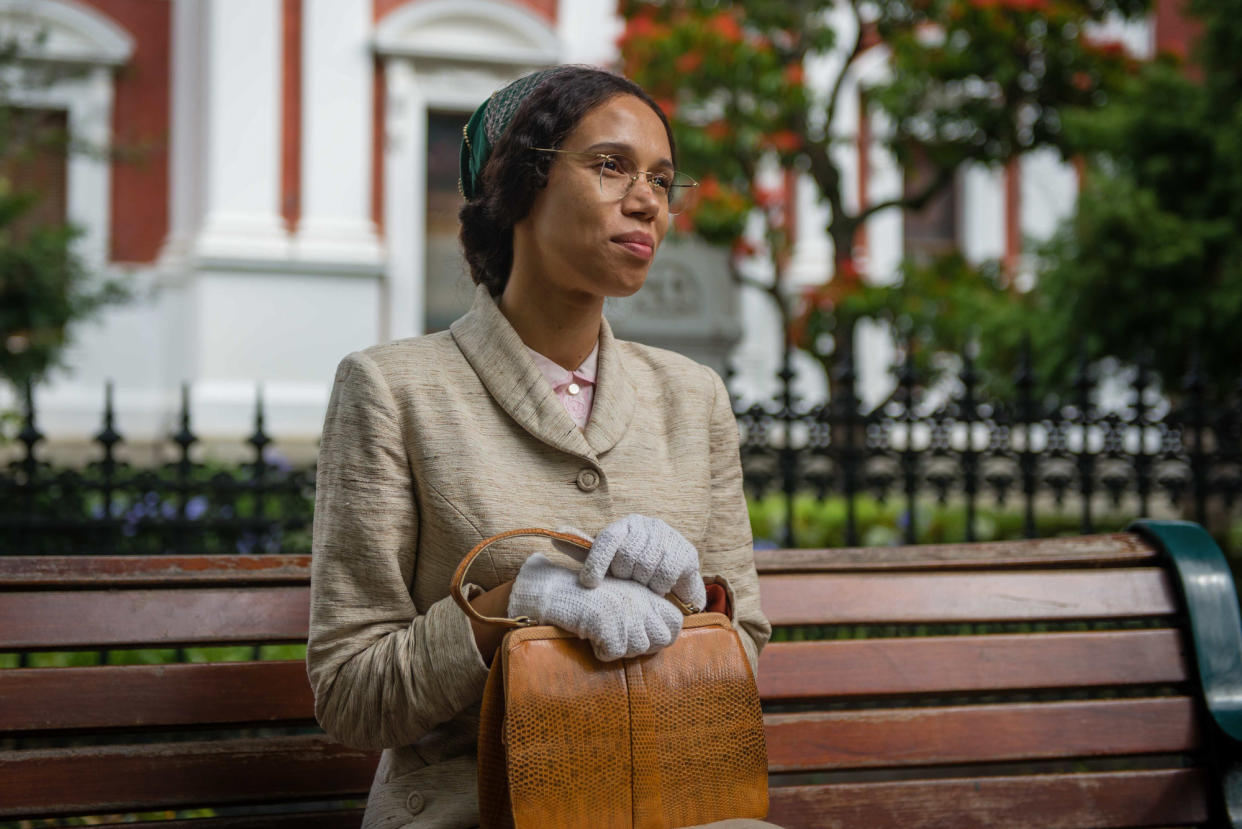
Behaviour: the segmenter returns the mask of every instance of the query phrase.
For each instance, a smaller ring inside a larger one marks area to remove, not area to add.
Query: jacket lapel
[[[603,455],[619,441],[629,427],[635,413],[637,394],[636,386],[626,369],[618,345],[606,318],[601,321],[600,348],[592,413],[585,430],[586,440],[597,455]]]
[[[485,287],[479,285],[471,310],[451,325],[450,330],[455,342],[493,399],[523,428],[539,440],[561,450],[593,461],[597,460],[593,445],[572,420],[539,369],[527,353],[524,345]],[[606,404],[601,399],[601,383],[597,382],[594,412]],[[599,373],[602,378],[606,366],[604,345],[601,341]],[[587,434],[596,419],[593,412]]]

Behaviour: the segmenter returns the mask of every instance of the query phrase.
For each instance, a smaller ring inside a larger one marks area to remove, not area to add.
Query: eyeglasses
[[[680,172],[658,172],[638,170],[636,164],[624,155],[546,148],[531,147],[532,151],[555,153],[595,159],[595,163],[599,168],[599,184],[601,192],[607,200],[621,201],[630,193],[638,179],[643,177],[656,195],[666,198],[669,213],[675,215],[686,208],[698,184],[694,179]]]

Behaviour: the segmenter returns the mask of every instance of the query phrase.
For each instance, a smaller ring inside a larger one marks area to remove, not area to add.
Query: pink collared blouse
[[[599,347],[598,340],[595,347],[578,368],[571,372],[545,356],[527,347],[528,352],[558,396],[570,417],[580,429],[585,429],[593,408],[593,398],[597,369]]]

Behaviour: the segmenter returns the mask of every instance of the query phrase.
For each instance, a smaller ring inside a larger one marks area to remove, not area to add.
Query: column
[[[201,191],[203,219],[194,248],[199,257],[228,259],[281,258],[288,256],[288,238],[279,209],[280,160],[281,10],[280,0],[213,0],[209,3],[193,2],[201,29],[186,34],[201,39],[202,97],[194,103],[203,110],[199,124],[203,134]]]
[[[385,76],[386,94],[384,215],[387,234],[388,264],[385,301],[384,332],[389,339],[422,334],[425,309],[424,292],[426,151],[426,100],[420,95],[412,62],[402,58],[386,58]]]
[[[369,47],[371,3],[330,0],[303,0],[301,217],[297,227],[296,254],[301,259],[359,263],[379,263],[380,243],[371,216],[371,200],[374,61]]]

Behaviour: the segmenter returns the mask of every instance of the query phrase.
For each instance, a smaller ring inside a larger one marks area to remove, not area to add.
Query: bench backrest
[[[954,826],[1005,827],[1190,825],[1214,818],[1213,771],[1205,767],[1205,729],[1201,696],[1187,645],[1178,590],[1155,550],[1136,535],[1120,534],[1036,542],[875,550],[783,551],[761,562],[764,606],[775,626],[812,626],[818,641],[773,642],[764,653],[758,684],[765,703],[772,788],[771,821],[784,826]]]
[[[1175,584],[1154,548],[1133,534],[1047,541],[855,550],[775,551],[757,553],[765,611],[780,633],[762,655],[759,682],[767,727],[773,821],[784,826],[1140,826],[1201,824],[1218,817],[1208,728]],[[361,812],[348,800],[365,798],[376,757],[331,743],[313,724],[312,699],[301,660],[0,670],[0,779],[0,817],[92,814],[260,803],[326,802],[321,813],[247,818],[247,825],[356,825]],[[305,642],[308,613],[308,560],[297,556],[0,558],[0,653]]]
[[[21,747],[0,752],[0,817],[114,813],[242,804],[343,800],[364,797],[375,768],[376,756],[332,743],[314,724],[312,696],[302,660],[0,669],[0,732],[20,739]],[[223,557],[214,558],[132,557],[0,558],[0,652],[35,650],[124,652],[133,649],[306,642],[309,606],[307,557]],[[248,825],[311,825],[306,814],[289,817],[248,818]],[[65,735],[78,736],[85,745],[61,746]],[[345,825],[337,814],[322,825]]]

